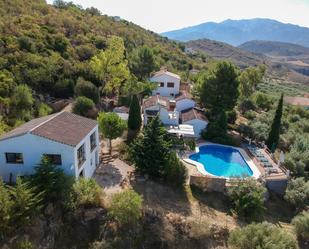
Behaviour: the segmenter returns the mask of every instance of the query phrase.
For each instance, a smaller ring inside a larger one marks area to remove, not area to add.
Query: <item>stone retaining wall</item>
[[[224,193],[226,189],[226,179],[222,178],[216,178],[209,176],[195,176],[191,175],[190,178],[190,185],[197,187],[203,191],[208,192],[213,191],[220,192]]]

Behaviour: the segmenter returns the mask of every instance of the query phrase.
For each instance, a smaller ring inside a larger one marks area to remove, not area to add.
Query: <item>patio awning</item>
[[[193,137],[195,135],[193,126],[191,125],[181,124],[178,126],[171,126],[167,127],[167,130],[169,133],[182,135],[185,136],[191,136]]]

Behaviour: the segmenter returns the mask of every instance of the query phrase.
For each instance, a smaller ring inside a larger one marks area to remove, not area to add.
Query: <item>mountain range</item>
[[[195,54],[196,52],[205,54],[209,57],[216,60],[228,60],[234,63],[242,69],[250,66],[254,66],[262,64],[266,64],[268,68],[268,72],[275,77],[283,77],[291,81],[298,82],[309,83],[309,48],[294,44],[281,42],[265,41],[253,41],[247,42],[237,47],[221,42],[205,39],[198,39],[200,40],[189,41],[185,43],[187,53]]]
[[[160,34],[173,40],[184,41],[182,42],[207,38],[208,39],[224,42],[234,46],[238,46],[246,42],[254,40],[274,41],[292,43],[307,47],[309,47],[309,28],[291,24],[286,24],[272,19],[256,18],[254,19],[233,20],[229,19],[219,23],[213,22],[208,22],[193,26],[167,32]]]

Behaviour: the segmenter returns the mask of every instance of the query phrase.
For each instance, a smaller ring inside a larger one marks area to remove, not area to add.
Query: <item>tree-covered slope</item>
[[[267,61],[267,57],[262,55],[255,54],[230,45],[225,43],[211,40],[207,39],[202,39],[200,40],[196,40],[185,43],[187,49],[192,49],[196,51],[202,52],[217,60],[228,60],[234,63],[241,68],[245,68],[249,66],[256,66],[264,63]]]
[[[255,53],[263,54],[271,56],[305,56],[305,55],[309,56],[309,48],[301,46],[296,44],[291,43],[277,42],[271,41],[253,40],[255,41],[250,41],[240,45],[239,48],[248,51]]]
[[[56,6],[48,5],[44,0],[0,0],[0,71],[13,78],[15,84],[27,84],[34,90],[65,98],[73,94],[71,90],[64,91],[64,88],[72,88],[80,76],[98,85],[99,81],[89,68],[89,59],[106,48],[106,40],[113,35],[120,36],[124,41],[126,49],[126,57],[129,58],[135,49],[145,45],[152,48],[158,66],[166,66],[179,73],[188,71],[192,67],[200,67],[203,63],[197,59],[192,59],[183,52],[184,47],[180,44],[173,42],[154,33],[146,30],[132,23],[123,20],[119,21],[105,15],[101,15],[97,9],[91,8],[84,10],[80,7],[60,1],[56,1]]]

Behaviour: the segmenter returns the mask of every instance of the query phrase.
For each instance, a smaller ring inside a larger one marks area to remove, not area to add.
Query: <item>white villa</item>
[[[0,137],[0,175],[4,181],[10,182],[15,181],[17,176],[29,175],[34,173],[34,167],[39,164],[42,156],[48,157],[53,164],[61,166],[65,173],[77,177],[91,177],[99,163],[99,140],[98,125],[96,121],[89,119],[67,112],[62,112],[43,117],[34,119],[5,134]]]
[[[144,100],[143,105],[143,109],[144,125],[146,125],[148,121],[157,115],[159,115],[161,121],[167,128],[169,132],[185,136],[194,137],[198,138],[202,130],[206,128],[208,124],[208,120],[204,115],[202,111],[196,108],[196,103],[187,91],[180,91],[180,76],[177,75],[166,70],[162,70],[154,74],[155,75],[149,80],[159,85],[153,92],[154,95]]]
[[[180,87],[180,76],[176,74],[169,72],[166,70],[162,69],[154,74],[150,79],[150,81],[158,84],[158,88],[153,91],[153,95],[158,95],[166,97],[175,97],[178,93],[179,95]]]

